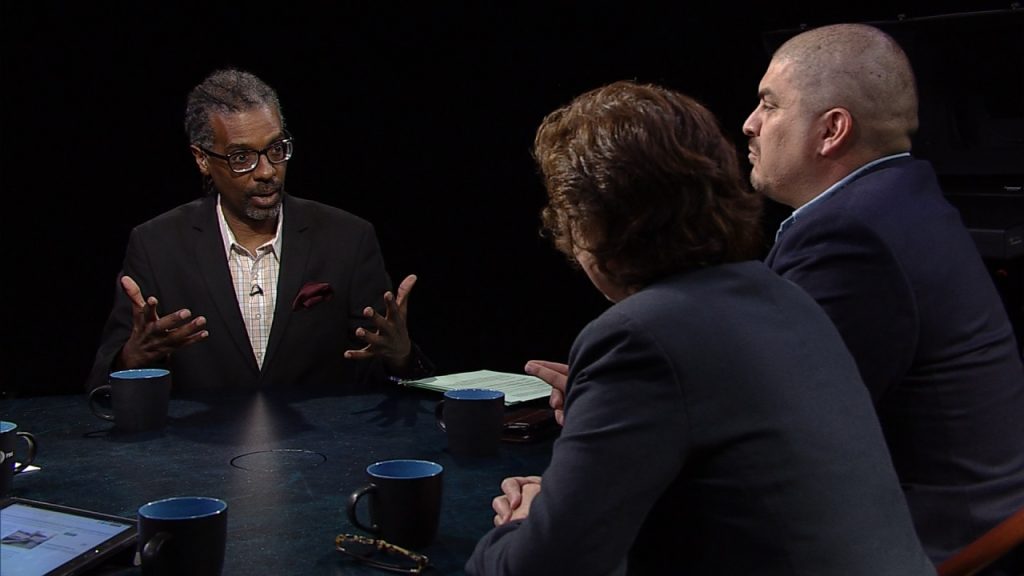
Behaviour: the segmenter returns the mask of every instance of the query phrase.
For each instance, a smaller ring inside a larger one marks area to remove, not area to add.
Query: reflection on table
[[[446,450],[445,434],[435,425],[434,407],[440,396],[416,390],[390,389],[382,393],[322,397],[286,397],[261,393],[196,395],[171,399],[168,425],[161,431],[128,435],[118,433],[112,424],[92,416],[85,395],[37,397],[3,401],[3,418],[36,435],[40,445],[36,463],[41,470],[15,476],[12,495],[130,517],[146,502],[173,496],[198,495],[222,498],[229,503],[228,541],[224,574],[335,575],[382,574],[379,570],[364,566],[334,550],[334,537],[343,532],[359,532],[344,516],[349,493],[366,483],[365,466],[376,461],[395,458],[431,459],[445,467],[444,491],[438,540],[420,552],[429,556],[437,574],[460,574],[478,538],[491,527],[490,501],[498,492],[500,480],[509,475],[540,474],[548,462],[551,441],[526,444],[503,443],[498,456],[470,460],[453,458]]]

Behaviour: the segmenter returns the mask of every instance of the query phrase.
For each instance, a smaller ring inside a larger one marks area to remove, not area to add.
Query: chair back
[[[938,576],[972,576],[1002,557],[1024,541],[1024,507],[1009,517],[938,565]]]

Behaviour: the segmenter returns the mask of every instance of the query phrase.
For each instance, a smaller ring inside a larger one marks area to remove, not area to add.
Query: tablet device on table
[[[137,532],[137,520],[59,505],[15,497],[7,497],[0,500],[0,562],[3,576],[67,576],[77,574],[100,565],[117,554],[134,545]]]

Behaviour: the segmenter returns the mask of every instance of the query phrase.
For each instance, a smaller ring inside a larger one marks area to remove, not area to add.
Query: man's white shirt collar
[[[221,204],[221,198],[218,193],[216,209],[218,220],[226,257],[230,257],[231,246],[236,245],[242,246],[237,241],[224,216]],[[280,206],[280,210],[277,217],[277,227],[274,238],[267,244],[272,244],[273,251],[280,257],[281,253],[283,214],[283,201]]]

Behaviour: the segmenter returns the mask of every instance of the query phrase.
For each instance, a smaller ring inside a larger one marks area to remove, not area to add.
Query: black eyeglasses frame
[[[293,146],[294,138],[285,130],[284,137],[276,140],[261,150],[240,149],[232,152],[226,155],[214,152],[202,146],[196,145],[198,149],[208,156],[224,160],[233,173],[240,174],[248,173],[254,170],[259,164],[259,158],[264,155],[271,164],[279,164],[289,161],[293,154]],[[256,153],[256,160],[251,166],[245,169],[237,169],[230,159],[233,155],[242,153]],[[271,158],[268,153],[273,148],[283,144],[285,147],[285,158],[276,161]]]

